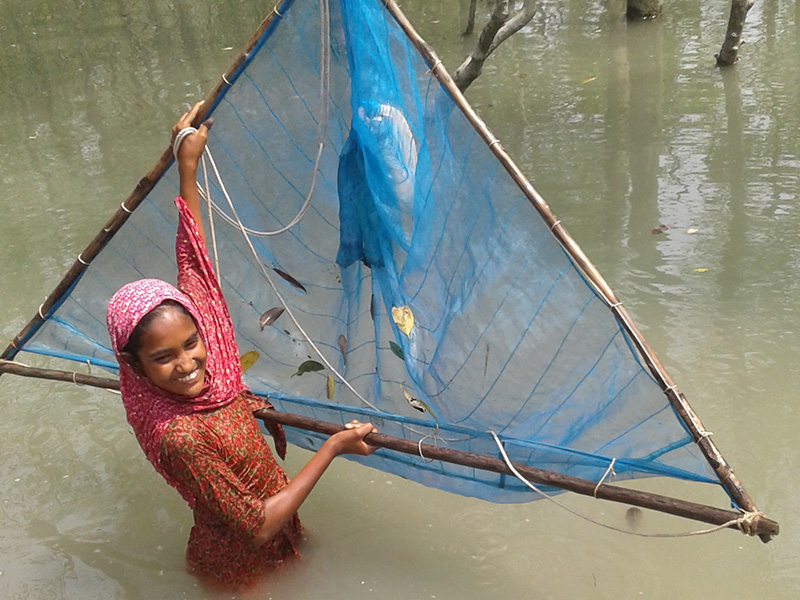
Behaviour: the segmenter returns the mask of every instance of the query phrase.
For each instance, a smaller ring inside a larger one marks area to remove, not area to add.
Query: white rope
[[[185,138],[194,133],[197,132],[197,128],[191,126],[182,129],[177,133],[175,138],[173,142],[173,155],[177,163],[178,159],[180,146]]]
[[[330,33],[328,0],[320,0],[320,62],[321,66],[320,83],[320,102],[322,113],[318,126],[317,141],[318,146],[310,188],[303,205],[293,220],[285,226],[275,231],[265,232],[252,229],[245,226],[239,217],[232,200],[225,186],[210,149],[206,146],[203,157],[203,170],[205,182],[205,190],[197,181],[198,193],[209,205],[209,220],[213,210],[226,222],[241,232],[256,262],[276,297],[295,326],[323,363],[363,404],[376,411],[380,410],[360,394],[340,372],[330,363],[303,328],[274,283],[254,247],[250,237],[273,237],[286,232],[303,218],[310,204],[315,187],[322,154],[325,144],[329,114],[329,104],[328,91],[330,84]],[[214,175],[231,211],[233,219],[212,200],[206,174],[205,155],[207,155]],[[177,134],[172,149],[177,160],[180,145],[186,137],[197,130],[189,126]],[[426,461],[431,461],[423,455],[421,446],[425,439],[432,438],[437,441],[460,441],[460,439],[449,440],[438,435],[438,422],[433,434],[427,434],[419,440],[418,446],[420,457]],[[211,230],[218,278],[221,282],[212,221]],[[423,435],[419,430],[409,426],[409,430],[418,435]]]
[[[214,263],[218,282],[221,282],[220,270],[220,266],[217,247],[213,214],[210,201],[211,197],[206,164],[204,154],[201,157],[201,163],[206,194],[208,201],[208,216],[211,235],[211,239],[214,257]]]
[[[737,525],[742,533],[752,536],[757,535],[756,525],[759,518],[767,516],[765,514],[759,511],[755,511],[751,512],[745,512],[737,521]]]
[[[437,67],[441,66],[443,64],[441,59],[437,59],[430,67],[427,72],[427,73],[435,75]]]
[[[30,365],[27,364],[20,361],[14,360],[0,359],[0,365],[6,364],[9,365],[17,365],[26,368],[35,368]]]
[[[423,462],[431,463],[435,460],[424,456],[422,448],[422,445],[426,439],[431,438],[435,441],[439,440],[437,434],[428,434],[419,439],[418,444],[418,453]],[[438,444],[435,446],[438,447]]]
[[[696,432],[698,439],[694,442],[699,444],[703,439],[707,439],[713,436],[713,432],[705,430],[699,423],[694,423],[697,428]],[[666,395],[671,391],[675,393],[675,395],[680,396],[677,390],[678,388],[676,384],[667,385],[665,380],[663,383],[664,387],[663,390]]]
[[[679,533],[642,533],[620,528],[595,520],[568,507],[543,491],[524,477],[512,464],[496,432],[490,431],[508,468],[521,482],[544,498],[570,513],[586,521],[601,527],[622,533],[647,538],[679,538],[710,534],[735,525],[743,532],[752,535],[756,535],[755,523],[764,513],[743,511],[742,516],[728,521],[720,525],[705,529]]]
[[[327,132],[329,108],[328,91],[330,84],[330,29],[328,0],[322,0],[320,4],[320,63],[321,67],[320,80],[320,103],[322,114],[318,123],[317,138],[317,149],[310,188],[300,209],[293,219],[286,225],[276,230],[270,231],[255,230],[244,226],[238,218],[234,220],[227,214],[211,199],[208,187],[204,190],[198,185],[198,190],[200,194],[224,221],[243,232],[256,237],[275,237],[288,231],[302,220],[310,206],[312,197],[315,190]],[[230,199],[222,183],[210,152],[207,147],[206,150],[226,199],[231,206]],[[174,150],[176,159],[179,146],[186,134],[181,137],[181,131],[175,139]],[[283,16],[277,10],[277,4],[274,10],[279,17]]]
[[[198,190],[202,198],[207,201],[216,213],[226,222],[235,228],[240,229],[250,235],[256,237],[274,237],[282,234],[289,230],[302,220],[310,205],[312,196],[316,185],[320,162],[324,144],[318,144],[318,149],[313,171],[311,186],[303,204],[294,218],[286,225],[274,231],[263,231],[252,229],[243,225],[236,219],[232,218],[219,207],[202,188],[198,183]],[[211,158],[211,152],[206,148],[206,154]],[[227,199],[227,193],[223,191],[226,196]]]
[[[377,411],[377,407],[364,398],[327,359],[322,353],[301,325],[286,301],[280,293],[259,257],[248,234],[224,186],[220,179],[220,186],[238,225],[237,228],[241,231],[250,250],[256,260],[256,262],[276,297],[283,307],[292,322],[326,367],[361,401],[367,406]],[[209,159],[215,174],[219,175],[213,159],[209,153]]]
[[[287,231],[302,218],[309,205],[314,189],[327,130],[328,112],[328,89],[330,78],[330,35],[328,18],[328,0],[321,0],[320,4],[321,54],[320,97],[322,112],[318,127],[318,150],[310,189],[303,206],[298,214],[289,224],[274,232],[256,232],[244,226],[223,181],[211,152],[207,146],[204,154],[208,156],[209,163],[232,214],[233,219],[220,210],[205,190],[198,183],[198,189],[201,195],[224,219],[241,232],[257,264],[273,292],[294,325],[322,362],[363,404],[376,411],[377,407],[363,397],[331,363],[323,354],[304,329],[279,291],[259,257],[250,237],[259,235],[274,236]],[[174,141],[173,150],[176,160],[180,145],[185,137],[192,134],[197,129],[190,127],[179,131]]]
[[[597,495],[597,491],[605,480],[610,474],[612,477],[616,477],[616,474],[613,468],[616,460],[616,458],[612,458],[612,460],[609,466],[604,474],[598,482],[594,490],[593,494],[596,499]]]

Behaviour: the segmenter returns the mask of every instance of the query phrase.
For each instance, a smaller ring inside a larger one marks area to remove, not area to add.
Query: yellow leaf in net
[[[696,267],[695,272],[700,273],[704,273],[708,271],[708,269],[706,268],[697,268]]]
[[[327,399],[330,400],[333,398],[335,386],[335,382],[332,376],[328,375],[327,377],[326,392]]]
[[[240,363],[241,371],[244,372],[253,366],[260,356],[259,352],[255,351],[248,351],[240,356]]]
[[[399,330],[408,336],[413,328],[414,322],[414,317],[410,308],[406,306],[400,307],[392,307],[392,317]]]

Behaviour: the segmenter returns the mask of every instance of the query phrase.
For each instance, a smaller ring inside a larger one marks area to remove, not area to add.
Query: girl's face
[[[150,324],[142,335],[138,358],[142,373],[154,384],[160,388],[172,393],[188,397],[195,397],[199,395],[204,385],[207,352],[192,317],[177,309],[172,309],[159,314]]]

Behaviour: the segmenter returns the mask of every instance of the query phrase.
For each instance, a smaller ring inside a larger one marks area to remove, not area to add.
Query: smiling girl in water
[[[146,456],[166,481],[177,489],[195,513],[187,550],[188,569],[213,582],[239,586],[252,582],[259,573],[297,553],[296,544],[303,532],[296,511],[335,457],[345,453],[368,455],[375,449],[362,440],[374,427],[353,420],[345,430],[330,437],[291,482],[275,461],[251,412],[270,405],[250,392],[244,384],[231,319],[207,253],[196,185],[197,166],[207,141],[208,128],[203,125],[185,138],[179,149],[180,195],[175,201],[180,215],[175,245],[178,267],[177,288],[161,280],[145,279],[126,284],[110,299],[107,315],[108,330],[119,366],[122,397],[129,421]],[[173,137],[192,124],[203,103],[198,103],[173,126]],[[280,425],[269,426],[279,456],[285,454],[285,439]]]

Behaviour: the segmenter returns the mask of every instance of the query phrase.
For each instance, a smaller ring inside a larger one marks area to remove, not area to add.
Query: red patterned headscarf
[[[178,264],[178,289],[163,281],[152,279],[144,279],[127,284],[115,293],[109,303],[107,314],[107,323],[113,349],[119,365],[121,392],[128,419],[144,452],[159,473],[184,496],[191,505],[193,501],[160,467],[161,440],[168,425],[176,417],[228,406],[246,388],[241,380],[241,367],[232,322],[197,227],[184,201],[178,197],[179,222],[176,244]],[[205,384],[199,395],[192,398],[176,395],[157,387],[145,376],[136,372],[120,354],[135,327],[146,314],[166,300],[173,300],[185,307],[194,320],[207,352]]]

